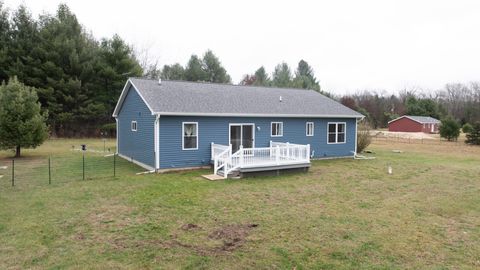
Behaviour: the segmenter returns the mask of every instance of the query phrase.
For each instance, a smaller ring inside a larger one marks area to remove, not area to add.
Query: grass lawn
[[[373,160],[353,160],[349,159],[314,161],[310,172],[276,177],[267,177],[220,181],[208,181],[201,178],[208,170],[165,174],[135,176],[133,172],[138,169],[126,163],[121,176],[115,179],[109,177],[84,181],[75,180],[47,185],[13,188],[3,185],[0,191],[0,269],[64,269],[128,269],[149,268],[172,269],[241,269],[245,268],[280,269],[480,269],[480,147],[456,147],[452,145],[384,144],[379,143],[370,146],[377,158]],[[39,157],[55,153],[60,155],[81,141],[59,140],[50,142],[36,150],[24,152],[28,157]],[[393,175],[386,174],[389,164],[393,169]],[[104,147],[98,140],[87,143]],[[393,153],[391,149],[401,149],[404,153]],[[0,160],[8,154],[0,152]],[[113,148],[114,142],[108,142]]]

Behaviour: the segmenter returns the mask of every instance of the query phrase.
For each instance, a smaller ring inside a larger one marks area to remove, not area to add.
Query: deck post
[[[239,166],[242,167],[243,167],[244,163],[244,154],[243,145],[240,145],[239,149],[240,153],[239,158]]]
[[[287,154],[286,152],[287,156],[287,159],[290,159],[290,145],[288,141],[286,144]]]
[[[275,154],[276,158],[275,156],[276,160],[276,164],[279,165],[280,148],[277,144],[276,149],[276,156]]]
[[[214,147],[213,146],[214,144],[215,143],[211,142],[211,160],[214,160]]]
[[[310,158],[310,144],[307,144],[306,153],[306,160],[308,160],[309,162]]]

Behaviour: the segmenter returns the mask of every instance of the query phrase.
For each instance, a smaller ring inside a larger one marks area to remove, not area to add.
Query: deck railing
[[[233,153],[231,145],[220,145],[212,143],[212,159],[214,163],[214,173],[217,174],[220,169],[223,169],[223,176],[226,177],[232,171],[241,168],[264,167],[286,165],[300,163],[310,163],[310,145],[292,144],[288,143],[270,142],[270,147],[248,148],[244,148],[241,146],[237,152]]]

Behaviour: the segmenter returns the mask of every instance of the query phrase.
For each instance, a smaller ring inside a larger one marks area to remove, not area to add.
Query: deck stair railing
[[[214,173],[217,174],[221,171],[225,178],[233,171],[243,168],[262,167],[286,165],[300,163],[310,163],[310,144],[305,145],[288,143],[272,142],[271,140],[269,147],[247,148],[240,146],[239,150],[232,154],[232,145],[222,145],[211,143],[212,147],[211,152],[214,165]]]

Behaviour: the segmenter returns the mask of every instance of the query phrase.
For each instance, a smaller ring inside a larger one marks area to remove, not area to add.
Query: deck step
[[[240,177],[241,172],[238,170],[233,170],[235,171],[232,171],[228,174],[227,178],[236,178]],[[224,175],[223,169],[220,169],[217,173],[218,175],[223,177]]]

